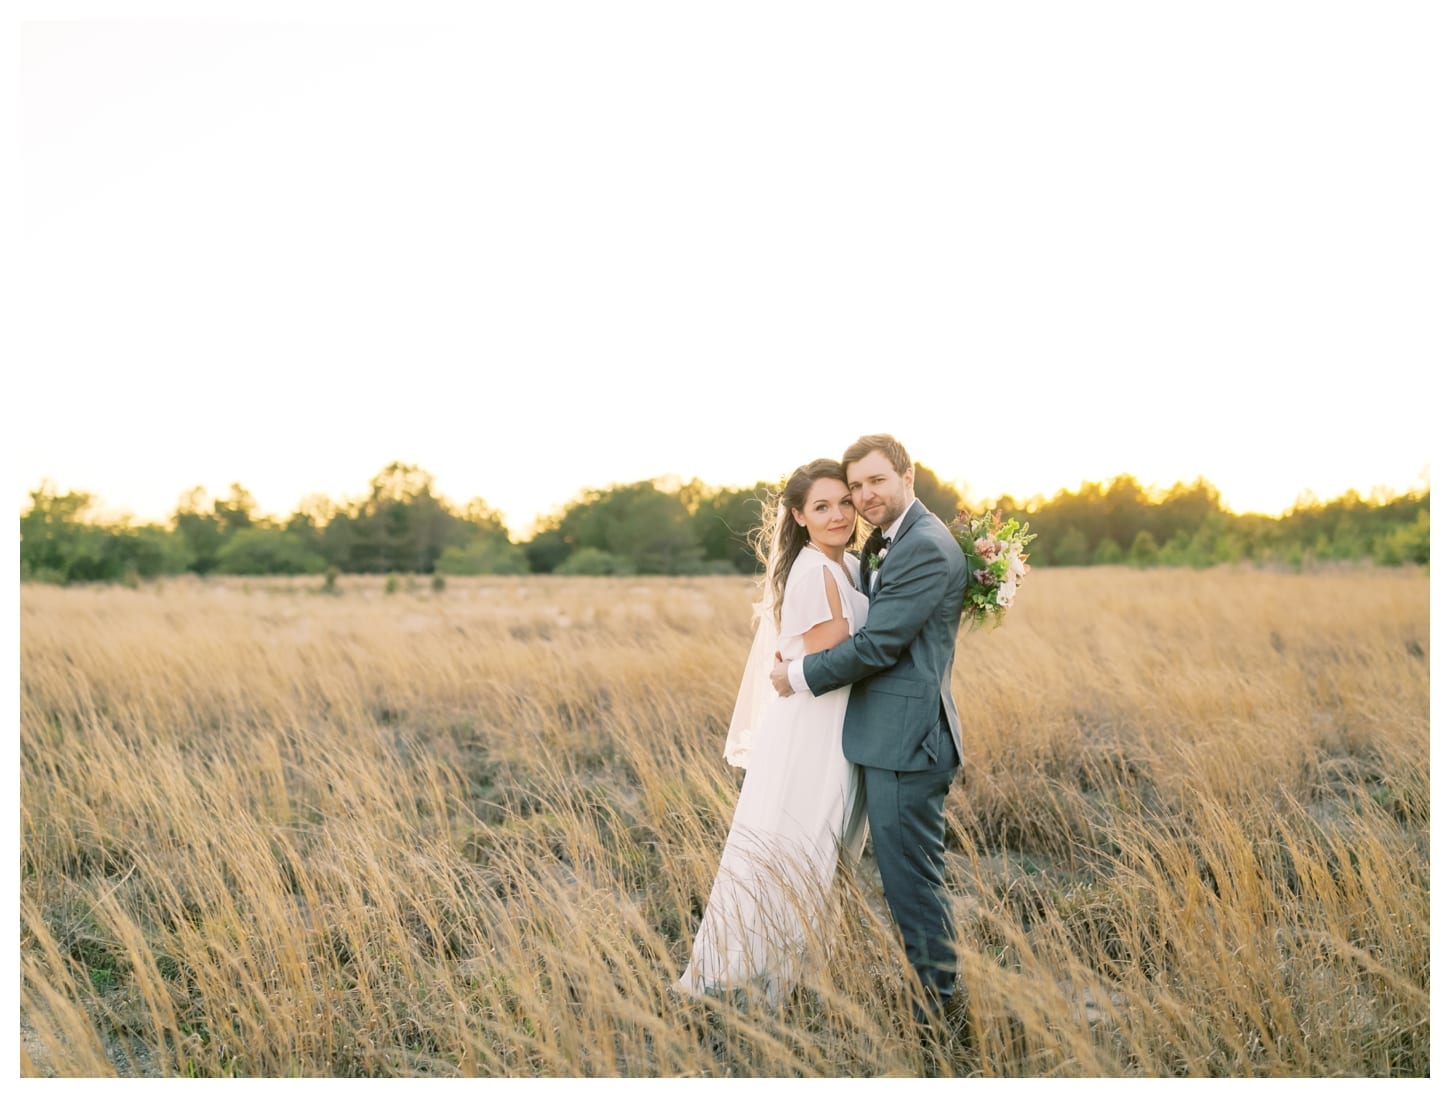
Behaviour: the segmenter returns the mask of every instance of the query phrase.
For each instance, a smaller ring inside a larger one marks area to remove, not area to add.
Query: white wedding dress
[[[864,791],[858,767],[846,762],[840,738],[850,687],[844,687],[818,697],[803,693],[778,698],[767,680],[774,648],[793,661],[806,655],[801,635],[831,617],[825,586],[827,576],[835,583],[852,634],[865,622],[868,601],[843,569],[813,547],[805,546],[793,564],[784,589],[778,640],[771,629],[761,629],[741,690],[736,717],[757,698],[760,704],[747,743],[741,744],[733,726],[726,757],[737,765],[748,765],[716,876],[687,967],[675,986],[694,995],[754,988],[773,1004],[794,985],[799,961],[824,908],[841,854],[854,861],[860,855],[865,839]],[[857,558],[846,555],[846,570],[858,575]]]

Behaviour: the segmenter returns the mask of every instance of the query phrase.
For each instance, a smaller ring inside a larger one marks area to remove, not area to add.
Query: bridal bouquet
[[[1014,519],[1002,520],[1000,511],[974,517],[961,510],[949,527],[965,555],[968,569],[968,581],[964,598],[964,612],[973,628],[981,626],[991,617],[994,627],[1012,604],[1018,589],[1028,571],[1026,547],[1037,535],[1029,532],[1029,526]]]

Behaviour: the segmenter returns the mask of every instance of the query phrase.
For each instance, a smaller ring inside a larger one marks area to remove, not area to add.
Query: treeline
[[[56,583],[139,580],[177,574],[292,575],[359,573],[457,575],[542,573],[588,575],[750,573],[758,567],[749,537],[774,486],[764,480],[748,488],[714,488],[695,480],[680,484],[647,481],[586,490],[559,513],[540,521],[527,541],[512,541],[500,514],[478,498],[458,508],[436,494],[432,476],[415,466],[394,462],[373,478],[363,498],[336,503],[322,496],[309,497],[285,520],[259,514],[252,495],[236,483],[225,498],[207,500],[199,487],[184,495],[167,524],[91,521],[92,497],[40,485],[20,521],[21,579]],[[1322,560],[1369,560],[1380,564],[1429,563],[1429,491],[1365,500],[1353,492],[1330,502],[1303,500],[1282,517],[1231,514],[1222,507],[1217,490],[1203,480],[1152,493],[1126,474],[1105,485],[1095,484],[1020,503],[1009,496],[986,506],[1030,522],[1038,537],[1031,547],[1033,565],[1205,566],[1243,561],[1303,567]],[[925,466],[917,465],[916,494],[929,509],[949,521],[962,505],[958,491]]]
[[[1233,514],[1222,507],[1218,490],[1202,479],[1151,493],[1130,476],[1121,475],[1105,486],[1093,483],[1021,506],[1011,499],[999,500],[996,507],[1029,520],[1039,538],[1032,546],[1032,564],[1082,565],[1127,563],[1140,566],[1203,566],[1244,561],[1300,567],[1326,561],[1371,561],[1379,564],[1430,563],[1430,492],[1364,499],[1353,491],[1327,503],[1304,497],[1283,517]]]

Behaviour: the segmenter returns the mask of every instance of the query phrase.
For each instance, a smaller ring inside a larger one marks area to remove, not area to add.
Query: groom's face
[[[856,508],[871,524],[884,530],[903,514],[914,498],[914,468],[909,468],[904,475],[895,471],[886,455],[879,451],[872,451],[865,456],[851,463],[846,470],[849,490]]]

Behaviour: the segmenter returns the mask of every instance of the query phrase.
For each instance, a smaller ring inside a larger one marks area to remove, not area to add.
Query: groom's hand
[[[772,684],[779,695],[783,697],[791,696],[794,692],[789,682],[788,670],[789,662],[784,660],[777,651],[770,676]]]

